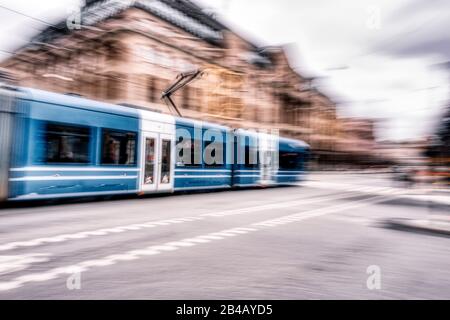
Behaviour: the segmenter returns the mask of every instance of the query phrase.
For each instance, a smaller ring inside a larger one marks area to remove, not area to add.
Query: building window
[[[184,109],[189,109],[190,107],[190,89],[188,87],[184,87],[186,88],[183,88],[182,101],[182,105]]]
[[[119,98],[119,79],[114,75],[110,75],[107,80],[107,86],[106,90],[107,94],[107,99],[114,100]]]
[[[60,163],[81,164],[85,164],[89,162],[90,128],[47,123],[44,130],[45,144],[44,163]]]
[[[201,111],[202,107],[202,90],[198,88],[195,88],[194,91],[193,108],[197,111]]]
[[[102,129],[102,155],[101,164],[108,165],[136,165],[136,148],[137,134],[133,132],[125,132],[106,129]]]
[[[148,77],[147,90],[148,96],[148,100],[151,102],[156,102],[158,98],[157,95],[156,79],[152,77]]]

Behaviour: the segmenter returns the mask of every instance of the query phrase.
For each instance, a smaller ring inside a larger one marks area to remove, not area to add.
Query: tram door
[[[259,139],[259,152],[260,164],[261,184],[271,184],[275,182],[277,167],[277,158],[278,154],[274,138],[272,136],[265,134],[260,134]]]
[[[272,179],[272,164],[271,166],[272,155],[270,151],[265,150],[261,152],[261,180],[266,183],[271,181]]]
[[[10,161],[12,132],[13,118],[14,97],[7,93],[1,92],[5,90],[0,90],[0,201],[5,201],[8,197],[9,171]]]
[[[174,180],[174,171],[173,162],[174,153],[173,149],[174,139],[172,135],[155,133],[145,133],[143,136],[142,168],[141,189],[144,192],[165,192],[173,190]]]

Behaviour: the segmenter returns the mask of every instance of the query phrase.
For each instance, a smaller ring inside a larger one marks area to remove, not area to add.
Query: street
[[[0,299],[450,299],[450,276],[449,237],[394,229],[387,226],[385,220],[397,218],[423,219],[431,215],[448,215],[447,205],[432,205],[418,196],[417,200],[402,196],[412,191],[396,187],[383,174],[313,174],[302,186],[187,194],[79,203],[0,209]],[[379,271],[379,287],[368,286],[371,267]],[[438,199],[449,199],[445,194]]]

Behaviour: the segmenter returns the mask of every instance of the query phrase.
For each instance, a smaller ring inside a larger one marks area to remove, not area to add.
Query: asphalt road
[[[307,183],[301,187],[274,188],[177,195],[172,196],[5,209],[0,210],[0,299],[450,299],[450,262],[448,237],[389,229],[383,222],[389,218],[423,218],[431,214],[444,215],[449,213],[444,206],[432,207],[427,203],[408,202],[399,198],[403,191],[392,188],[383,175],[319,175],[313,180],[325,182],[321,185]],[[329,180],[338,183],[346,182],[345,187],[327,186]]]

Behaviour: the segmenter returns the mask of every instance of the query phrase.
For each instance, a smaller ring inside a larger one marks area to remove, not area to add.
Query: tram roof
[[[26,88],[21,88],[20,90],[22,94],[22,99],[33,101],[65,106],[93,111],[109,113],[136,118],[141,118],[139,109],[136,109],[124,106],[108,103],[90,99],[80,96],[68,94],[55,93],[38,89]]]

